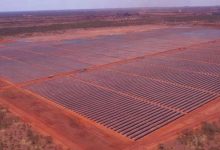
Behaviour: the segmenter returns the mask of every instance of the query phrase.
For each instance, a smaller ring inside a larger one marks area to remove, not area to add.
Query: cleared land
[[[202,121],[211,118],[220,112],[213,108],[219,106],[220,82],[220,49],[219,29],[204,27],[178,26],[163,26],[155,28],[144,26],[145,30],[120,34],[107,35],[102,32],[93,36],[73,38],[52,40],[22,39],[0,45],[0,75],[2,79],[0,97],[0,101],[12,108],[18,115],[23,116],[41,130],[48,133],[69,147],[80,149],[130,149],[152,147],[159,143],[154,138],[164,140],[173,137],[186,126],[181,125],[184,121],[188,121],[187,127],[197,125]],[[200,109],[208,114],[201,116]],[[191,118],[197,118],[196,122]]]

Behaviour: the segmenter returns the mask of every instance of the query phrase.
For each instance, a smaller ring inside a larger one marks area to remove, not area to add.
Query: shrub
[[[158,150],[166,150],[166,148],[164,144],[159,144],[158,146]]]
[[[3,147],[3,143],[1,141],[0,146],[0,150],[4,150]]]
[[[196,131],[189,129],[184,131],[183,131],[181,135],[178,137],[178,141],[182,144],[189,148],[189,149],[202,150],[204,149],[204,136],[198,131],[200,130],[194,130]]]
[[[201,130],[202,134],[204,134],[208,139],[209,140],[213,140],[213,139],[216,134],[220,132],[220,128],[218,127],[216,123],[212,123],[204,122],[202,124]]]

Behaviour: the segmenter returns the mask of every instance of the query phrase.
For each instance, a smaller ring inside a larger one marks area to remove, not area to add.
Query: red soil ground
[[[1,38],[0,36],[0,44],[3,44],[9,43],[13,41],[13,40],[8,39],[4,38]],[[1,46],[2,45],[0,45],[0,46]]]
[[[6,81],[0,80],[0,89],[8,85]]]
[[[90,38],[94,38],[98,36],[102,36],[109,35],[110,32],[110,35],[121,35],[131,33],[143,32],[150,31],[158,29],[163,29],[168,28],[171,26],[161,25],[137,25],[139,26],[134,26],[116,27],[97,28],[89,29],[76,29],[64,31],[63,30],[64,34],[58,34],[58,36],[55,36],[56,33],[38,33],[33,36],[24,38],[25,40],[37,42],[42,41],[53,41],[68,40]]]

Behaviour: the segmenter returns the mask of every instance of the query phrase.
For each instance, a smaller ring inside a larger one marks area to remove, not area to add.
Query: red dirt
[[[7,83],[1,80],[0,81],[0,88],[2,88],[8,85],[7,84]]]
[[[94,38],[98,36],[102,36],[109,35],[110,32],[112,36],[113,35],[120,35],[130,33],[136,32],[134,33],[141,32],[152,31],[152,30],[169,28],[169,26],[163,25],[137,25],[139,26],[135,26],[117,27],[113,27],[101,28],[95,29],[97,28],[91,29],[75,29],[66,31],[64,34],[59,34],[59,32],[56,36],[56,33],[44,33],[40,34],[38,33],[35,35],[30,37],[24,38],[27,40],[36,42],[43,41],[56,41],[65,40],[72,39],[70,40],[77,39],[81,39]]]
[[[0,90],[7,87],[13,85],[11,83],[3,79],[0,79]]]
[[[1,43],[0,47],[2,44],[6,44],[12,42],[14,40],[6,39],[2,38],[2,40],[0,37],[0,45]]]

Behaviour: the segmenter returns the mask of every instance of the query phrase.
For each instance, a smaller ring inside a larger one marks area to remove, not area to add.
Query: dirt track
[[[162,25],[141,25],[137,26],[119,27],[109,27],[101,29],[85,29],[71,30],[63,31],[63,34],[59,34],[59,32],[56,37],[53,33],[43,34],[45,33],[39,34],[39,33],[33,36],[25,38],[25,40],[37,42],[42,41],[54,41],[78,39],[94,38],[98,36],[113,35],[118,35],[132,33],[139,32],[143,32],[150,31],[158,29],[168,28],[170,26]]]

